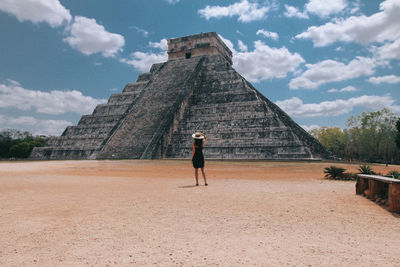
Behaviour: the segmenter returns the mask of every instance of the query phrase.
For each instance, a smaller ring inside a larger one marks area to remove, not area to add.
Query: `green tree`
[[[388,109],[381,110],[372,112],[364,112],[357,116],[350,117],[347,121],[347,128],[342,130],[338,127],[323,127],[311,130],[310,134],[316,138],[324,146],[336,156],[350,160],[355,160],[373,162],[400,162],[400,151],[396,148],[396,144],[400,146],[400,121],[398,117]]]
[[[318,129],[314,129],[310,130],[310,134],[316,138],[324,147],[335,155],[339,157],[344,157],[345,155],[345,143],[346,139],[345,134],[341,128],[337,127],[322,127]]]
[[[397,132],[396,137],[396,145],[399,150],[400,148],[400,118],[396,123]]]
[[[40,136],[33,136],[28,132],[22,132],[17,130],[11,129],[7,129],[0,132],[0,158],[27,158],[30,154],[33,148],[36,147],[44,146],[47,140],[48,139]]]
[[[27,158],[29,155],[31,151],[31,148],[29,143],[27,142],[19,142],[10,147],[9,151],[10,155],[10,157],[19,158]]]
[[[385,161],[387,162],[394,159],[396,155],[395,146],[395,126],[397,119],[396,115],[386,108],[375,112],[364,112],[357,116],[350,117],[347,122],[347,124],[350,136],[349,141],[349,145],[353,153],[357,155],[359,160],[363,160],[371,162],[378,161]]]

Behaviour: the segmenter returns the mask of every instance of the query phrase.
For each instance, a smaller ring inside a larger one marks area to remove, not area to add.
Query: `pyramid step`
[[[139,94],[138,92],[124,92],[126,93],[116,94],[112,94],[109,99],[107,104],[129,104],[135,101]]]
[[[90,138],[95,137],[99,138],[106,137],[110,131],[114,126],[115,125],[109,124],[107,125],[86,126],[79,126],[81,125],[75,126],[68,126],[66,130],[64,132],[64,136],[69,137],[69,138],[73,136],[82,136],[86,138]]]
[[[108,124],[113,125],[117,123],[121,118],[123,116],[119,115],[103,115],[97,114],[95,115],[83,115],[78,123],[79,126],[93,126],[101,124]]]
[[[47,146],[60,147],[75,147],[79,148],[94,147],[99,147],[104,139],[104,138],[100,137],[96,137],[90,136],[89,137],[79,136],[67,137],[63,136],[58,138],[50,140],[51,141],[47,142]]]
[[[33,150],[31,155],[30,158],[33,159],[49,160],[70,159],[86,159],[90,158],[92,154],[97,150],[93,149],[76,149],[64,148],[44,147],[38,147]]]
[[[252,134],[257,134],[258,136],[273,135],[277,135],[284,132],[290,131],[291,130],[286,127],[275,127],[265,128],[256,127],[252,128],[241,128],[233,129],[231,128],[223,130],[214,128],[206,132],[207,136],[228,135],[236,135],[240,136]],[[191,136],[195,130],[191,129],[178,129],[175,133],[175,135],[179,138],[183,138],[186,136]]]
[[[139,82],[128,84],[127,84],[123,90],[123,93],[127,93],[131,92],[140,93],[146,85],[147,85],[148,81],[142,81],[144,82]]]
[[[234,105],[234,102],[253,101],[257,99],[257,97],[251,92],[245,92],[247,93],[229,94],[222,94],[224,93],[218,94],[218,93],[206,95],[206,94],[201,95],[197,95],[193,97],[193,102],[195,103],[214,104],[229,103],[233,105]]]
[[[101,104],[97,105],[92,115],[98,115],[96,114],[103,115],[120,115],[124,114],[127,109],[128,108],[130,103],[127,103],[123,104]]]
[[[309,159],[311,154],[302,151],[289,153],[279,153],[279,148],[275,147],[239,147],[235,148],[231,147],[205,147],[203,150],[205,158],[212,159],[277,159]],[[192,148],[185,148],[178,151],[172,151],[172,150],[168,152],[168,157],[173,158],[190,158],[191,154]]]
[[[216,104],[212,103],[200,103],[198,104],[194,103],[190,106],[190,110],[199,110],[203,113],[207,110],[213,110],[214,114],[216,112],[238,112],[241,110],[247,110],[245,109],[251,110],[252,107],[256,108],[263,107],[264,105],[261,101],[257,100],[252,100],[248,101],[239,101],[234,103],[234,105],[231,103],[220,103]]]
[[[197,115],[187,114],[186,120],[189,122],[193,122],[194,123],[202,121],[223,121],[232,120],[232,115],[228,113],[212,113],[214,114],[202,115],[204,116]],[[272,119],[274,115],[270,114],[266,115],[265,113],[259,112],[241,112],[243,113],[235,114],[235,118],[236,120],[247,119]]]
[[[225,131],[231,128],[260,128],[275,127],[280,125],[278,121],[273,121],[268,118],[257,119],[251,118],[249,119],[233,119],[229,120],[201,121],[194,122],[186,121],[184,125],[181,125],[186,129],[209,129],[216,128]]]
[[[145,73],[139,74],[139,75],[136,81],[136,83],[145,82],[146,82],[150,81],[152,74],[153,73],[147,72],[149,73]]]

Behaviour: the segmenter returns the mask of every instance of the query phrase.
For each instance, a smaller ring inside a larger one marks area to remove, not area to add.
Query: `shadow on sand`
[[[188,185],[184,186],[180,186],[177,188],[193,188],[198,186],[195,185]]]

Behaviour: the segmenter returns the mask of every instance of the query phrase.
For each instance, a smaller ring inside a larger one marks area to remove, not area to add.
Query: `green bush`
[[[367,174],[374,175],[376,174],[369,165],[360,165],[359,169],[358,170],[360,174]]]
[[[29,155],[31,151],[31,148],[29,143],[25,142],[20,142],[10,147],[9,153],[10,151],[10,156],[14,158],[27,158]]]
[[[346,169],[339,167],[337,167],[332,165],[329,167],[324,168],[325,178],[332,179],[343,179],[344,177],[344,173],[346,170]]]
[[[347,172],[343,174],[343,179],[346,180],[356,180],[357,178],[357,174],[349,172]]]
[[[28,132],[23,132],[16,130],[11,129],[7,129],[0,132],[0,158],[27,158],[34,147],[40,147],[45,145],[47,138],[42,136],[33,136]]]
[[[393,170],[389,172],[386,174],[386,177],[388,177],[396,179],[400,179],[400,172],[395,170]]]

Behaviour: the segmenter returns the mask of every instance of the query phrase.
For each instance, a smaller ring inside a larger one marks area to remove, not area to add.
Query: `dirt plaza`
[[[94,161],[46,161],[0,162],[0,266],[80,266],[84,265],[103,266],[151,265],[162,266],[275,266],[290,265],[337,266],[360,265],[399,266],[400,228],[399,216],[361,196],[355,195],[355,183],[350,181],[336,181],[323,179],[323,168],[334,164],[328,162],[222,161],[206,161],[206,170],[209,186],[194,186],[193,169],[189,160],[140,160]],[[399,166],[372,165],[376,172],[386,173],[390,170],[400,170]],[[358,164],[333,163],[352,172],[357,172]]]

